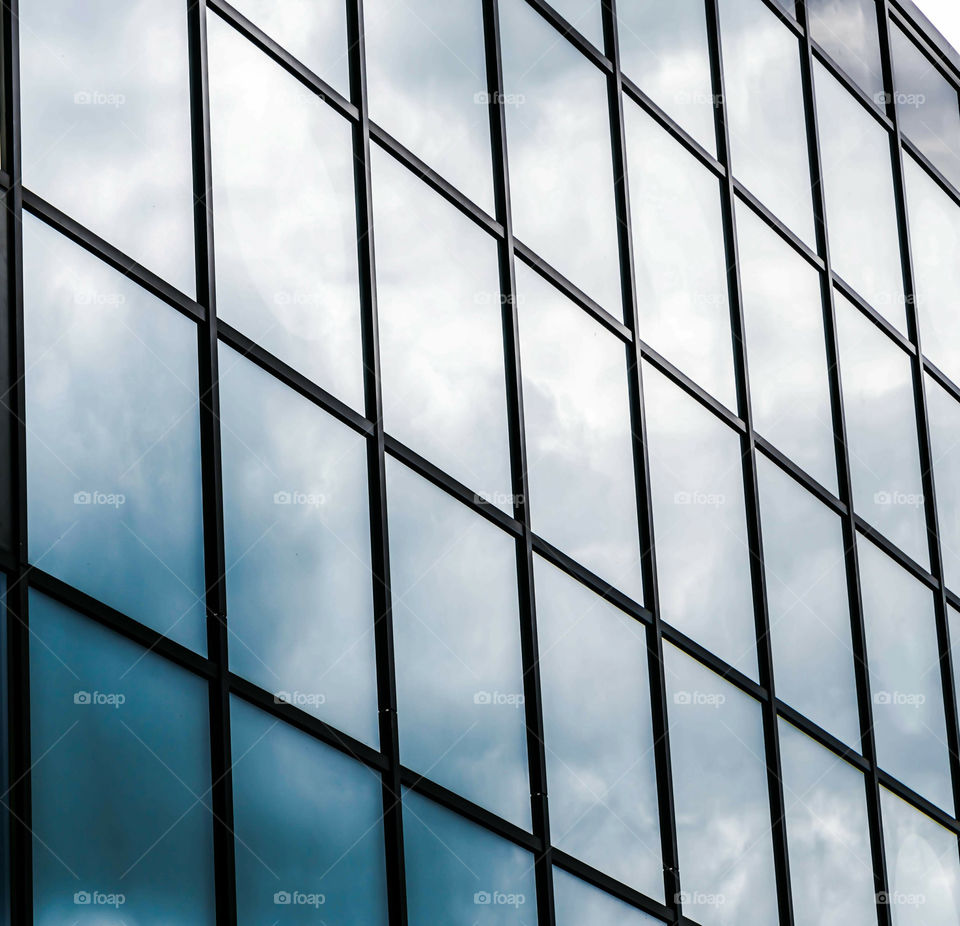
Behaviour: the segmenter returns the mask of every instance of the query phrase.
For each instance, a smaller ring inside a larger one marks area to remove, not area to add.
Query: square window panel
[[[686,393],[647,364],[643,372],[660,607],[663,619],[754,679],[757,672],[756,637],[745,512],[740,441],[738,435]]]
[[[641,602],[643,594],[626,345],[528,267],[517,264],[517,292],[531,518],[534,531],[605,580]]]
[[[926,395],[938,513],[939,538],[941,546],[945,584],[956,593],[960,593],[960,519],[956,516],[960,508],[960,430],[960,403],[928,375],[926,379]]]
[[[389,433],[488,500],[513,514],[509,453],[502,314],[496,241],[389,155],[375,148],[372,152],[379,326],[385,428]]]
[[[112,0],[32,0],[19,11],[23,183],[30,189],[192,298],[195,294],[194,215],[186,6],[164,0],[134,0],[119,4]]]
[[[29,558],[33,564],[196,651],[205,652],[206,637],[198,385],[198,335],[194,323],[34,217],[25,214],[23,256],[28,482]]]
[[[387,468],[392,608],[395,641],[400,752],[402,763],[524,828],[531,826],[515,539],[390,457]]]
[[[614,316],[622,318],[619,258],[606,77],[523,0],[505,0],[500,5],[506,119],[509,148],[512,210],[515,236]]]
[[[366,456],[365,439],[234,351],[220,345],[220,403],[230,670],[373,746],[378,742],[378,722]]]
[[[538,635],[552,840],[553,844],[649,896],[663,899],[663,881],[646,633],[644,625],[619,610],[539,556],[535,560]]]
[[[353,408],[363,407],[363,388],[353,146],[349,123],[229,25],[213,14],[209,15],[211,132],[218,316]]]
[[[30,592],[30,710],[34,912],[36,926],[121,924],[214,926],[215,915],[208,688],[204,681],[47,597]]]
[[[231,701],[234,819],[239,926],[262,926],[266,924],[349,923],[358,926],[374,926],[388,920],[383,827],[382,783],[379,773],[235,697]]]
[[[553,870],[553,879],[557,926],[582,926],[586,924],[593,926],[660,926],[660,921],[556,867]]]
[[[859,86],[879,104],[882,102],[883,82],[876,0],[805,0],[811,35]]]

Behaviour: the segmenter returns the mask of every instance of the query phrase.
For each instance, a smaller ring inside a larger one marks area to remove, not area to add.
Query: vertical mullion
[[[640,531],[641,565],[646,602],[653,616],[652,625],[647,632],[648,664],[660,824],[660,836],[665,902],[672,909],[674,923],[681,917],[678,843],[669,740],[669,728],[662,631],[655,552],[653,514],[641,357],[638,302],[635,284],[632,225],[627,172],[627,157],[616,0],[603,0],[605,53],[614,65],[608,83],[609,110],[612,135],[612,149],[624,319],[634,336],[628,346],[630,405],[634,452],[636,498]]]
[[[518,313],[516,294],[515,261],[509,174],[498,0],[483,0],[484,37],[496,206],[497,217],[504,227],[504,237],[498,244],[504,348],[504,362],[510,436],[510,459],[514,517],[522,526],[522,534],[517,540],[516,550],[528,763],[533,831],[540,844],[540,851],[534,856],[539,926],[555,926],[551,843],[541,685],[534,585],[533,537],[530,517]]]
[[[380,748],[388,763],[382,782],[389,915],[392,926],[405,926],[407,921],[396,673],[392,614],[387,509],[385,439],[383,415],[370,156],[370,126],[365,57],[363,0],[347,0],[351,100],[359,109],[359,119],[353,126],[354,161],[366,417],[373,423],[373,432],[367,442],[367,462],[370,511],[371,550],[378,691]]]
[[[216,676],[210,683],[210,735],[217,919],[229,926],[237,923],[235,852],[232,783],[232,765],[225,554],[219,414],[218,349],[215,282],[208,66],[205,0],[190,0],[188,7],[188,40],[194,203],[194,225],[197,301],[204,308],[205,320],[198,328],[203,521],[208,659],[216,666]]]
[[[847,588],[850,612],[855,675],[861,733],[861,751],[870,768],[864,777],[878,920],[880,926],[892,926],[891,907],[879,901],[887,890],[887,875],[880,807],[880,796],[874,724],[866,648],[866,631],[859,577],[859,563],[850,456],[848,450],[837,332],[836,310],[823,183],[813,66],[814,60],[809,22],[804,3],[798,5],[804,34],[801,66],[818,250],[824,261],[825,271],[820,275],[829,383],[834,428],[839,497],[846,507],[846,514],[841,518],[846,565]]]
[[[743,306],[735,215],[736,197],[730,147],[730,128],[727,120],[719,14],[719,0],[707,0],[707,17],[719,160],[726,168],[726,174],[721,183],[723,187],[722,208],[735,367],[740,413],[747,428],[741,439],[746,513],[756,629],[759,680],[769,696],[762,707],[769,804],[777,885],[777,895],[781,926],[793,926],[792,894],[785,824],[785,806],[782,779],[772,650],[763,556],[755,436],[753,425]]]

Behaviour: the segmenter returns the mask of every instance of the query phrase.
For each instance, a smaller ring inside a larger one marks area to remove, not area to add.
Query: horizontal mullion
[[[942,191],[946,195],[953,201],[954,205],[960,206],[960,192],[909,137],[901,132],[901,143],[903,147],[929,175]]]
[[[880,784],[912,806],[917,811],[924,814],[955,834],[960,836],[960,822],[941,808],[895,778],[878,766],[877,773]]]
[[[847,506],[835,495],[779,450],[770,442],[759,434],[755,432],[755,445],[760,452],[783,471],[806,489],[838,516],[847,516]]]
[[[869,761],[854,748],[843,742],[782,700],[777,699],[776,706],[778,716],[787,721],[794,727],[831,752],[836,756],[864,773],[868,773],[871,767]]]
[[[527,4],[535,10],[548,22],[568,41],[589,60],[606,74],[612,74],[614,70],[612,62],[589,40],[572,24],[547,3],[542,0],[526,0]]]
[[[930,360],[924,357],[923,362],[923,367],[926,373],[930,375],[943,389],[949,393],[954,400],[960,403],[960,385],[958,385]]]
[[[880,107],[829,54],[826,50],[811,38],[810,43],[814,58],[826,68],[871,116],[889,132],[893,132],[894,128],[892,121]]]
[[[858,532],[864,536],[931,590],[937,592],[940,588],[940,582],[935,576],[909,556],[878,530],[871,525],[861,516],[855,514],[855,522]]]
[[[885,334],[899,347],[906,353],[912,357],[917,356],[917,347],[883,315],[866,301],[855,289],[834,271],[832,276],[835,287],[851,302],[857,307],[864,316]]]

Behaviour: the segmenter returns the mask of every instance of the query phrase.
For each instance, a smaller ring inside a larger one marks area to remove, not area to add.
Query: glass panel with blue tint
[[[25,215],[23,229],[29,541],[31,563],[201,653],[206,645],[201,495],[197,333],[195,324],[38,220]]]
[[[737,408],[719,182],[640,108],[625,101],[625,122],[629,167],[636,284],[641,338],[728,407]]]
[[[859,562],[878,765],[916,791],[952,814],[954,808],[943,701],[933,593],[861,535],[858,539]]]
[[[118,926],[122,924],[212,926],[215,920],[208,688],[203,681],[45,596],[30,593],[31,776],[35,923],[39,926]]]
[[[236,698],[231,703],[235,851],[236,855],[238,919],[240,926],[334,923],[373,926],[387,922],[381,778],[377,772]]]
[[[538,636],[552,841],[555,845],[647,895],[663,899],[663,885],[652,718],[647,663],[647,646],[645,626],[617,609],[539,556],[535,561]]]
[[[504,85],[514,230],[518,238],[615,317],[622,317],[619,262],[606,84],[604,74],[584,57],[523,0],[505,0],[500,5]]]
[[[820,277],[785,241],[739,199],[736,211],[741,287],[755,429],[832,492],[837,493],[837,474]]]
[[[960,403],[928,375],[926,381],[926,395],[938,513],[938,522],[945,583],[952,591],[960,593],[960,518],[956,515],[960,510],[960,422]]]
[[[387,468],[391,554],[391,589],[395,641],[401,759],[404,764],[520,826],[531,827],[515,544],[513,538],[391,458]]]
[[[958,926],[960,922],[960,863],[955,835],[890,792],[881,787],[881,806],[888,887],[887,896],[881,895],[881,902],[889,904],[893,926]]]
[[[876,926],[877,920],[865,785],[862,773],[816,743],[782,719],[779,723],[782,773],[795,926]]]
[[[377,745],[378,723],[365,439],[231,349],[220,346],[220,393],[226,576],[231,670],[355,737]]]
[[[683,913],[705,926],[766,926],[777,921],[776,888],[760,705],[668,643],[664,653],[679,852]]]
[[[470,488],[512,514],[501,301],[496,241],[385,152],[372,150],[379,327],[385,428],[388,432]]]
[[[711,154],[716,154],[716,134],[713,91],[705,4],[704,0],[675,0],[667,5],[659,0],[633,0],[616,4],[622,71],[661,108]]]
[[[841,519],[763,455],[757,460],[766,587],[777,696],[853,748],[859,747],[860,731]]]
[[[553,870],[553,877],[557,926],[640,926],[660,926],[660,921],[556,867]]]
[[[761,0],[721,0],[719,5],[724,68],[725,106],[731,144],[731,162],[736,176],[792,230],[812,248],[816,248],[809,156],[806,133],[799,40]]]
[[[445,809],[414,792],[406,791],[403,796],[404,861],[405,865],[408,919],[411,926],[435,926],[441,924],[480,926],[536,926],[537,914],[533,856],[528,852]]]
[[[882,102],[883,82],[876,0],[805,0],[811,35],[859,86],[879,104]]]
[[[665,620],[752,678],[757,674],[756,637],[744,501],[740,442],[737,434],[648,364],[643,371],[649,446],[648,447],[661,612]]]
[[[120,4],[110,0],[32,0],[19,11],[23,181],[30,189],[191,297],[195,296],[194,219],[186,7],[163,0],[134,0]]]
[[[837,291],[835,297],[838,342],[848,448],[852,473],[854,504],[858,513],[921,565],[930,564],[910,357]]]
[[[485,72],[482,0],[401,0],[364,0],[364,12],[370,118],[491,215],[495,211],[491,161],[489,107],[488,80]]]
[[[889,139],[887,132],[818,61],[814,66],[826,217],[834,271],[858,292],[860,296],[902,331],[907,330]]]
[[[356,409],[363,405],[363,393],[353,149],[350,124],[216,15],[209,15],[211,135],[216,234],[217,315],[286,363]]]

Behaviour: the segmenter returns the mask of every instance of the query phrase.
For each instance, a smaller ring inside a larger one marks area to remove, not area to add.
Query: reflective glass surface
[[[639,535],[625,345],[533,271],[519,264],[516,271],[531,517],[534,531],[636,600],[642,600]]]
[[[777,921],[776,893],[760,705],[667,643],[664,654],[682,892],[680,897],[685,915],[706,926],[764,926]]]
[[[210,926],[215,922],[207,685],[194,676],[46,597],[30,593],[31,772],[34,898],[34,921],[40,926],[118,926],[122,924]]]
[[[837,475],[820,280],[819,274],[749,208],[738,200],[736,211],[741,287],[754,423],[755,429],[832,492],[837,493]]]
[[[120,5],[112,0],[32,0],[18,12],[20,36],[20,74],[23,182],[32,190],[192,298],[195,294],[193,193],[186,8],[163,0],[131,0]]]
[[[537,922],[533,855],[411,791],[406,791],[403,797],[405,861],[408,919],[410,926],[433,926],[443,923],[477,926],[534,926]]]
[[[876,912],[865,786],[863,774],[781,719],[779,726],[782,774],[795,925],[800,926],[876,926]]]
[[[202,532],[197,334],[195,324],[35,218],[25,214],[23,255],[28,481],[29,553],[31,563],[195,650],[205,650],[204,570]]]
[[[370,117],[379,125],[489,213],[494,211],[488,105],[490,101],[484,58],[482,4],[476,0],[364,0],[366,56]]]
[[[350,124],[217,16],[209,15],[211,121],[218,316],[342,400],[359,409],[363,402],[353,153]]]
[[[242,926],[330,923],[347,923],[366,926],[387,922],[384,858],[381,778],[376,772],[234,697],[231,703],[235,849],[237,870],[238,922]]]
[[[800,42],[764,4],[763,0],[721,0],[719,5],[724,68],[725,108],[730,135],[731,161],[735,175],[788,226],[812,248],[816,247],[800,63]]]
[[[661,612],[664,619],[748,675],[757,676],[756,645],[739,439],[735,433],[648,364],[643,370],[649,447],[648,447]]]
[[[716,179],[636,105],[624,101],[640,337],[698,383],[731,408],[736,406],[732,343],[719,185]]]
[[[554,894],[557,926],[581,926],[588,923],[592,926],[658,926],[660,921],[603,892],[561,869],[554,867],[553,872]]]
[[[404,764],[527,829],[531,826],[517,588],[515,544],[511,537],[391,458],[387,470],[391,551],[391,587],[396,657],[401,760]]]
[[[841,519],[770,461],[761,456],[757,459],[765,576],[777,696],[852,747],[858,749],[860,734]]]
[[[226,576],[230,638],[229,647],[231,669],[281,698],[376,746],[378,728],[365,440],[228,347],[220,346],[220,389]]]
[[[933,594],[865,538],[859,537],[857,543],[878,760],[879,765],[919,793],[951,813],[953,808],[935,619]]]
[[[883,92],[883,82],[878,29],[877,8],[875,0],[806,0],[806,8],[810,23],[811,35],[861,88],[879,103],[882,99],[877,95]]]
[[[902,331],[906,330],[904,300],[889,142],[886,130],[869,115],[844,87],[817,62],[814,66],[825,203],[833,269],[872,306]]]
[[[952,591],[960,592],[960,519],[956,516],[960,508],[960,430],[960,404],[928,375],[926,381],[926,395],[938,513],[938,521],[945,582]]]
[[[603,36],[601,4],[600,0],[554,0],[551,6],[566,19],[577,30],[590,40],[599,49],[603,50]]]
[[[376,148],[372,151],[379,325],[385,427],[388,432],[475,491],[512,514],[501,303],[496,242],[389,155]]]
[[[523,0],[505,0],[500,4],[501,32],[513,220],[515,235],[616,318],[622,315],[610,132],[604,74],[566,41]]]
[[[645,626],[618,610],[551,564],[537,557],[535,564],[538,634],[552,839],[553,844],[652,897],[662,898],[663,883]]]

